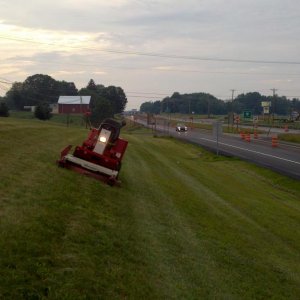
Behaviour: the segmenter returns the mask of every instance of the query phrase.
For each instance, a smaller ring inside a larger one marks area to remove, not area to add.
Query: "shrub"
[[[37,105],[35,109],[35,114],[34,112],[35,117],[41,120],[47,120],[51,118],[52,117],[51,113],[51,109],[48,103],[41,103]]]
[[[9,115],[9,110],[7,104],[5,102],[1,102],[0,105],[0,117],[8,117]]]

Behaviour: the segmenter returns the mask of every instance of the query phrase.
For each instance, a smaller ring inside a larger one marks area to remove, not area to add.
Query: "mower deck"
[[[71,154],[68,154],[63,158],[67,161],[69,161],[82,167],[85,169],[87,169],[90,171],[102,173],[110,177],[111,176],[117,177],[118,173],[118,171],[112,170],[104,167],[84,160],[80,158],[76,157]]]
[[[62,159],[57,162],[61,167],[65,168],[70,169],[77,172],[78,173],[89,176],[106,183],[113,186],[114,185],[120,185],[121,182],[117,179],[118,172],[113,170],[108,169],[83,160],[74,156],[70,154],[68,154]]]

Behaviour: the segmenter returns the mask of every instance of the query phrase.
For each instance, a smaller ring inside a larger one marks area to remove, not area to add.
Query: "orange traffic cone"
[[[278,140],[277,136],[273,136],[272,139],[272,147],[278,147]]]

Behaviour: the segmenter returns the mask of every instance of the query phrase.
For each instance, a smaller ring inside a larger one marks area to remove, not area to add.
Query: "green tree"
[[[4,102],[0,102],[0,117],[8,117],[9,115],[9,110],[7,104]]]
[[[161,112],[182,113],[189,113],[194,112],[198,114],[224,114],[226,111],[226,106],[224,101],[218,99],[212,95],[205,93],[200,93],[184,94],[182,95],[176,92],[170,97],[164,98],[161,102]]]
[[[96,120],[101,120],[105,117],[111,117],[116,114],[123,112],[125,108],[127,103],[127,99],[125,94],[122,88],[113,86],[106,87],[100,84],[95,84],[94,80],[91,78],[86,88],[82,88],[79,92],[80,95],[87,95],[91,96],[91,103],[90,105],[92,113],[91,119],[96,123],[99,122]],[[101,105],[104,107],[101,110]]]
[[[73,82],[59,81],[57,82],[58,88],[58,95],[60,95],[67,96],[78,95],[78,90]]]
[[[36,105],[40,102],[52,103],[56,102],[59,94],[59,85],[57,81],[48,75],[37,74],[28,77],[24,82],[23,85],[24,98],[25,96],[27,105]]]
[[[94,127],[98,127],[105,118],[108,118],[113,117],[113,109],[110,103],[106,98],[100,96],[95,99],[91,101],[91,113],[92,111],[90,118],[91,122]]]
[[[140,111],[142,112],[155,114],[159,114],[161,111],[162,104],[160,100],[152,102],[147,102],[143,103],[140,107]]]
[[[242,94],[238,95],[233,102],[233,111],[238,113],[242,113],[243,110],[252,110],[254,114],[260,114],[262,110],[261,103],[263,98],[264,98],[260,93],[256,92],[249,92],[251,93]]]
[[[78,94],[82,96],[91,96],[91,103],[97,99],[100,95],[98,94],[96,90],[91,90],[87,88],[83,88],[79,90]]]
[[[51,77],[47,75],[39,74],[34,74],[36,75],[29,76],[23,83],[19,82],[15,82],[12,86],[10,90],[6,93],[6,97],[9,107],[19,110],[23,110],[25,106],[34,106],[41,102],[52,103],[56,103],[60,95],[77,95],[78,91],[74,83],[72,82],[61,81],[57,81]]]
[[[102,95],[105,89],[105,86],[101,84],[97,84],[96,87],[96,89],[97,93]]]
[[[46,120],[50,119],[52,115],[51,114],[51,109],[49,104],[45,102],[41,102],[43,103],[40,103],[36,106],[34,116],[35,114],[35,117],[41,120]]]
[[[96,85],[93,79],[89,79],[91,80],[89,81],[87,87],[85,87],[89,90],[96,91],[97,89]]]
[[[140,111],[144,113],[152,113],[153,106],[153,102],[147,101],[149,102],[146,102],[142,103],[140,107]]]
[[[103,96],[108,100],[109,100],[111,104],[113,109],[113,113],[115,114],[123,112],[126,106],[127,102],[127,98],[125,94],[125,93],[121,87],[109,86],[102,90],[102,96]]]
[[[12,85],[11,89],[6,93],[6,100],[9,107],[9,108],[18,110],[22,110],[24,107],[25,103],[23,97],[23,83],[19,82],[14,82]]]

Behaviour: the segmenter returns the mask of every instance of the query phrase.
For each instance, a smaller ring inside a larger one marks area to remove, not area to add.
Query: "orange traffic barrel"
[[[241,139],[245,140],[245,134],[242,130],[240,133]]]
[[[272,139],[272,147],[278,147],[278,140],[277,136],[273,136]]]
[[[246,136],[246,138],[245,138],[247,142],[250,142],[251,140],[250,133],[247,133]]]
[[[257,139],[258,138],[258,134],[257,131],[254,131],[254,139]]]

